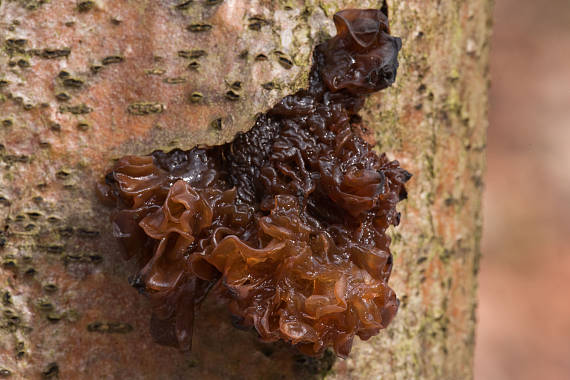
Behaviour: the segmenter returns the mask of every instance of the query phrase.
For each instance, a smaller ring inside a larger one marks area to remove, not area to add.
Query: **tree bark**
[[[403,38],[398,79],[393,87],[369,98],[362,116],[379,151],[385,151],[415,176],[408,185],[409,199],[401,204],[402,224],[392,231],[395,262],[390,284],[401,300],[400,311],[388,329],[366,342],[356,341],[349,359],[336,361],[330,353],[319,359],[304,357],[286,345],[260,343],[253,332],[234,329],[223,304],[209,298],[197,315],[192,353],[185,353],[153,343],[149,333],[150,308],[147,300],[127,284],[136,265],[122,261],[110,228],[108,209],[98,203],[93,187],[116,158],[129,153],[146,154],[156,149],[189,148],[200,143],[215,144],[230,141],[237,132],[250,129],[257,113],[263,112],[283,96],[305,86],[314,45],[334,33],[331,16],[339,9],[380,7],[382,2],[337,0],[333,1],[204,0],[82,1],[0,0],[0,107],[2,171],[0,182],[0,211],[4,226],[0,236],[0,378],[114,379],[260,379],[325,377],[329,379],[464,379],[472,377],[478,260],[481,231],[481,198],[487,118],[488,60],[491,0],[388,1],[393,35]]]

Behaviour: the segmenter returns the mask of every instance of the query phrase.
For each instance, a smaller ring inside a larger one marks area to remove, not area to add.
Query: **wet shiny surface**
[[[263,341],[287,340],[305,354],[315,355],[332,346],[339,357],[348,355],[355,335],[367,339],[386,327],[396,313],[399,302],[387,283],[393,265],[386,228],[400,224],[396,204],[407,196],[403,185],[412,176],[384,155],[378,156],[360,136],[361,120],[357,113],[362,106],[366,94],[388,87],[394,80],[398,65],[396,57],[401,41],[389,35],[387,19],[379,10],[347,10],[334,15],[338,35],[316,47],[308,88],[286,97],[267,113],[259,116],[254,127],[223,146],[197,147],[187,151],[155,152],[150,156],[127,156],[118,161],[99,190],[105,200],[117,206],[113,219],[115,236],[122,242],[126,258],[136,258],[142,268],[131,282],[150,297],[155,307],[151,331],[158,342],[190,349],[195,312],[207,293],[228,298],[238,326],[253,326]]]

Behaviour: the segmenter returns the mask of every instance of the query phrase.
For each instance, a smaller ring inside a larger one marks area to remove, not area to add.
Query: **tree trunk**
[[[415,176],[408,184],[409,199],[401,204],[402,224],[392,231],[395,262],[390,284],[401,300],[400,311],[388,329],[366,342],[356,341],[349,359],[335,359],[328,353],[321,360],[302,356],[285,344],[259,343],[254,333],[233,328],[225,305],[209,298],[197,315],[192,353],[154,344],[149,333],[150,308],[147,300],[130,287],[127,280],[136,265],[122,261],[110,229],[109,210],[99,204],[93,188],[115,159],[127,153],[147,154],[156,149],[189,148],[199,143],[215,144],[231,140],[237,131],[250,129],[256,116],[287,94],[306,86],[312,47],[335,32],[331,16],[339,9],[381,7],[381,2],[368,1],[168,0],[78,1],[0,0],[0,105],[2,172],[0,187],[0,211],[5,224],[0,236],[0,378],[112,379],[242,379],[311,378],[325,375],[327,379],[471,379],[476,303],[476,287],[481,229],[481,196],[484,165],[491,4],[490,0],[388,1],[393,35],[403,38],[398,79],[393,87],[369,98],[362,115],[379,151],[385,151]]]

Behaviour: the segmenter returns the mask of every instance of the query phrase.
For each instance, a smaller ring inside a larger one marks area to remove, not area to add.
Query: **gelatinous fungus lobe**
[[[148,156],[127,156],[119,160],[100,187],[101,195],[116,207],[112,217],[114,235],[121,241],[127,259],[136,258],[142,267],[131,282],[151,298],[154,309],[151,330],[159,342],[190,349],[195,311],[209,292],[228,299],[230,310],[242,326],[253,326],[263,341],[287,340],[305,354],[315,355],[332,346],[339,357],[348,355],[355,335],[366,340],[386,327],[396,314],[399,303],[394,292],[387,284],[393,265],[386,228],[400,224],[396,204],[406,197],[405,183],[412,176],[384,154],[378,156],[360,136],[360,119],[357,114],[367,94],[386,88],[393,83],[398,65],[397,56],[402,42],[389,34],[387,16],[378,10],[345,10],[334,15],[338,35],[316,47],[308,88],[286,97],[258,119],[250,131],[238,134],[232,142],[218,146],[198,146],[190,150],[156,151]]]

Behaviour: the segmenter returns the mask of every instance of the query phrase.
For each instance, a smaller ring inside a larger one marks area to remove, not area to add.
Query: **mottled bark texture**
[[[390,284],[401,300],[399,313],[388,329],[365,343],[357,341],[348,360],[334,360],[330,353],[319,359],[304,357],[285,344],[260,344],[253,332],[234,329],[225,306],[210,298],[197,315],[192,354],[154,344],[149,333],[150,306],[126,281],[136,265],[122,261],[110,231],[109,211],[98,203],[93,187],[116,158],[128,153],[146,154],[154,150],[226,142],[238,131],[250,129],[256,116],[285,95],[305,86],[313,46],[334,32],[331,16],[337,10],[350,7],[381,7],[380,2],[326,1],[169,0],[79,1],[4,0],[0,2],[0,147],[2,174],[0,181],[0,210],[3,226],[0,236],[0,378],[125,379],[243,379],[287,379],[325,376],[329,379],[458,379],[471,378],[481,217],[480,210],[484,158],[487,99],[487,63],[491,5],[489,0],[388,1],[393,35],[403,37],[399,76],[394,87],[369,98],[362,117],[377,148],[400,160],[415,176],[409,184],[409,199],[400,206],[403,224],[392,232],[395,266]]]

